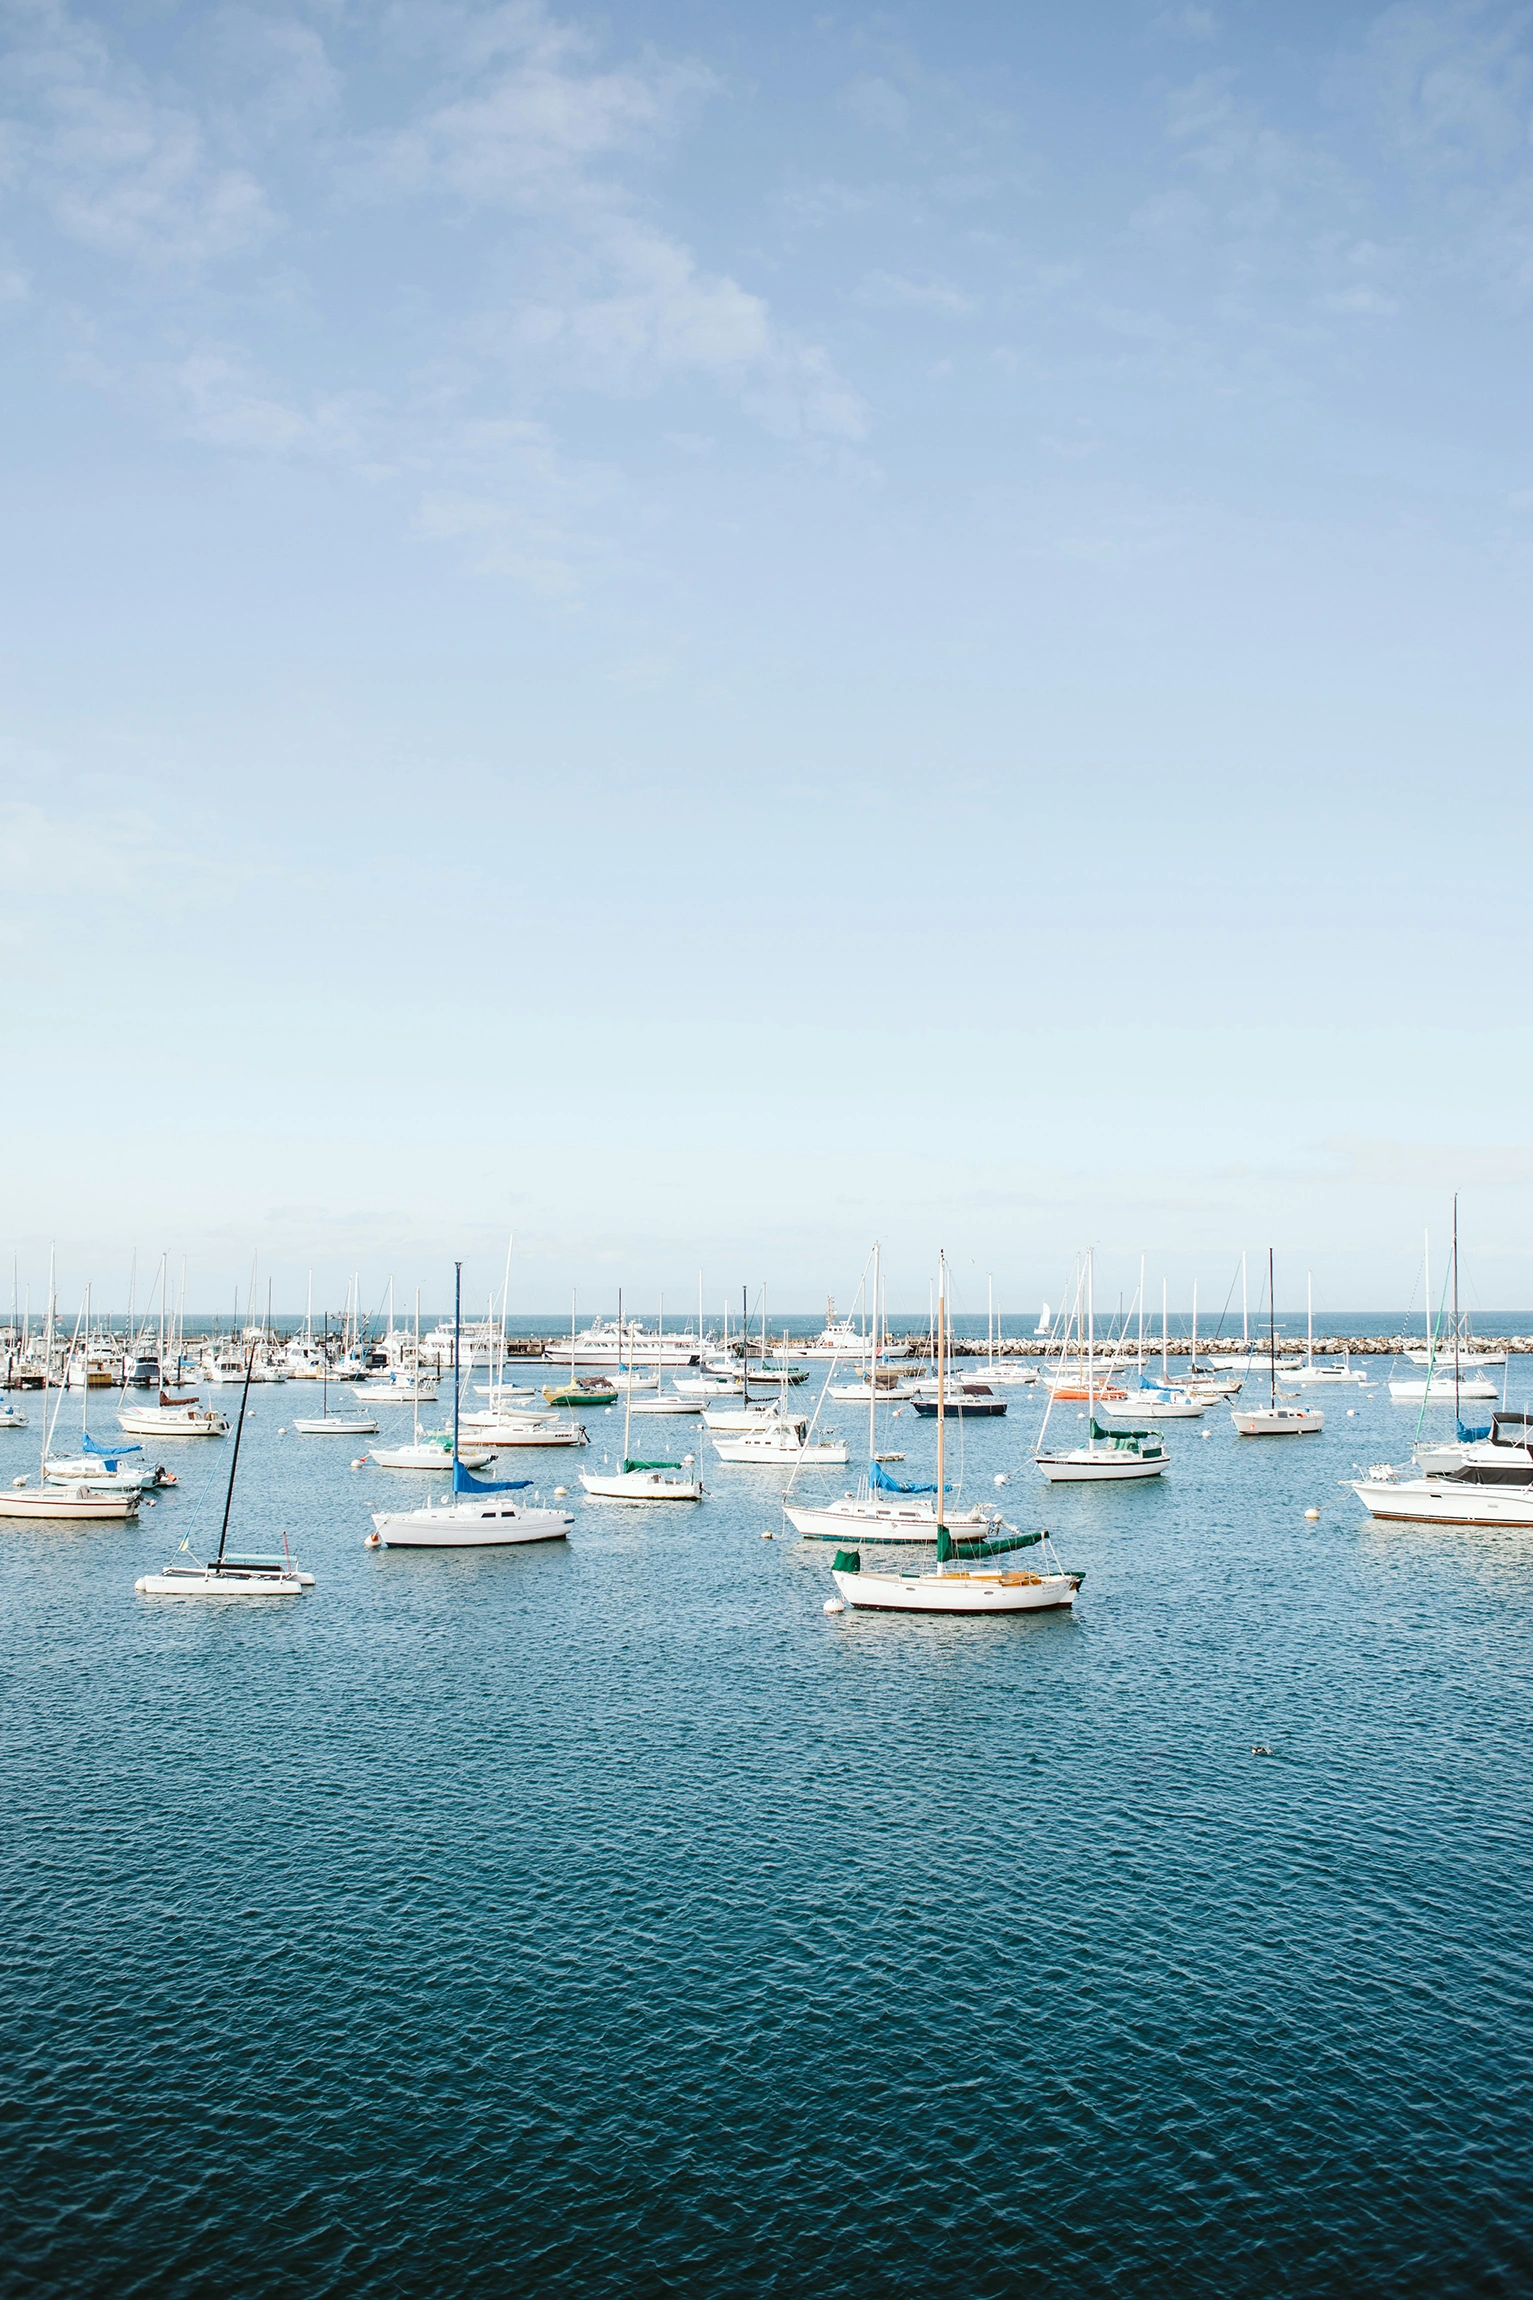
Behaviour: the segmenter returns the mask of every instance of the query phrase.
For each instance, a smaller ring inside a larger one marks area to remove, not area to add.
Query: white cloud
[[[363,402],[336,397],[321,398],[308,408],[296,407],[252,378],[241,355],[205,349],[183,360],[174,371],[174,380],[184,400],[186,432],[207,444],[278,456],[344,456],[354,461],[363,453]]]
[[[972,299],[941,281],[916,282],[899,275],[880,270],[868,275],[857,292],[860,301],[879,307],[921,309],[952,317],[969,317],[978,308]]]
[[[153,267],[190,271],[257,246],[271,235],[277,222],[261,184],[246,169],[218,164],[203,124],[189,104],[157,98],[136,68],[118,58],[98,30],[75,20],[59,0],[14,1],[7,11],[15,39],[0,76],[0,99],[13,176],[22,190],[41,201],[63,234],[97,251]]]
[[[906,96],[886,78],[874,76],[859,79],[846,90],[842,99],[843,108],[865,128],[900,136],[907,129],[911,107]]]

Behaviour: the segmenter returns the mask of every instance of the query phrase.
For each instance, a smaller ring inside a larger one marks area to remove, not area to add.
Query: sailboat
[[[937,1491],[936,1568],[863,1572],[859,1550],[837,1551],[831,1569],[841,1604],[855,1609],[974,1615],[1006,1614],[1070,1607],[1085,1575],[1063,1571],[1053,1554],[1046,1529],[1024,1534],[1013,1528],[988,1529],[983,1538],[956,1538],[944,1520],[945,1478],[945,1410],[937,1414]],[[945,1256],[941,1256],[937,1324],[937,1391],[940,1407],[944,1392],[946,1305]],[[990,1564],[991,1559],[1038,1547],[1042,1572]]]
[[[1277,1358],[1273,1285],[1274,1260],[1273,1251],[1269,1245],[1269,1347],[1268,1360],[1270,1399],[1267,1407],[1245,1406],[1231,1410],[1231,1419],[1237,1433],[1243,1436],[1317,1434],[1324,1429],[1324,1415],[1321,1408],[1279,1401],[1276,1379]]]
[[[485,1482],[474,1477],[463,1462],[459,1448],[459,1420],[463,1365],[461,1349],[461,1261],[455,1264],[453,1443],[453,1499],[438,1506],[429,1501],[419,1509],[372,1513],[373,1532],[366,1542],[372,1548],[427,1548],[516,1546],[566,1538],[574,1520],[571,1513],[507,1501],[504,1496],[527,1489],[531,1480]]]
[[[1035,1449],[1035,1458],[1043,1476],[1049,1483],[1138,1481],[1162,1475],[1167,1463],[1164,1441],[1157,1431],[1143,1427],[1117,1428],[1098,1422],[1095,1364],[1094,1283],[1094,1250],[1088,1252],[1085,1279],[1087,1303],[1086,1384],[1088,1441],[1085,1446],[1046,1452],[1043,1442],[1056,1397],[1052,1393]],[[1078,1279],[1075,1309],[1077,1331],[1080,1323],[1080,1283]]]
[[[375,1415],[353,1411],[330,1416],[328,1409],[328,1391],[330,1376],[328,1341],[328,1313],[325,1314],[324,1353],[322,1361],[322,1413],[320,1417],[296,1417],[291,1425],[297,1433],[324,1435],[364,1435],[377,1433],[379,1425]]]
[[[412,1383],[413,1429],[410,1444],[371,1451],[371,1458],[377,1466],[389,1469],[416,1471],[450,1471],[453,1465],[452,1437],[450,1431],[431,1433],[423,1440],[420,1428],[420,1389]],[[463,1452],[460,1457],[470,1470],[486,1467],[494,1457],[489,1450],[481,1450],[471,1453]],[[417,1288],[415,1324],[416,1354],[418,1363],[419,1341],[419,1292]],[[430,1395],[436,1396],[434,1384]]]
[[[160,1437],[220,1437],[227,1434],[231,1423],[219,1408],[202,1406],[195,1395],[190,1398],[171,1398],[166,1385],[167,1360],[166,1295],[162,1258],[160,1297],[159,1387],[157,1404],[125,1405],[117,1416],[121,1428],[129,1435]]]
[[[136,1592],[145,1596],[247,1598],[298,1596],[315,1582],[313,1574],[300,1570],[288,1551],[285,1533],[283,1555],[230,1554],[226,1548],[229,1520],[256,1343],[252,1340],[236,1430],[217,1555],[209,1564],[173,1562],[160,1573],[141,1576],[135,1583]],[[188,1544],[183,1542],[181,1554],[187,1554]]]
[[[49,1482],[49,1452],[64,1393],[61,1385],[51,1424],[46,1406],[51,1366],[52,1285],[50,1276],[49,1337],[43,1353],[42,1418],[43,1435],[38,1489],[32,1490],[22,1483],[0,1489],[0,1518],[28,1521],[86,1520],[121,1522],[139,1516],[140,1499],[137,1485],[104,1492],[84,1481],[69,1483]]]
[[[1366,1386],[1366,1372],[1351,1370],[1349,1353],[1345,1353],[1342,1365],[1328,1364],[1317,1366],[1314,1361],[1313,1312],[1313,1272],[1307,1272],[1307,1331],[1305,1360],[1303,1366],[1285,1368],[1284,1379],[1289,1386],[1299,1388],[1336,1386],[1341,1385]]]
[[[633,1362],[631,1356],[626,1371],[624,1445],[620,1470],[580,1471],[580,1483],[589,1497],[600,1500],[626,1502],[694,1502],[704,1499],[702,1479],[690,1462],[666,1459],[637,1459],[631,1456],[631,1423],[633,1408]],[[618,1299],[618,1333],[624,1334],[621,1290]],[[691,1467],[691,1475],[671,1476],[667,1472],[685,1472]]]

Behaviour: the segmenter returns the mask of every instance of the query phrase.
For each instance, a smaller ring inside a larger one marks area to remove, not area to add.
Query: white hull
[[[845,1467],[850,1459],[845,1442],[803,1445],[765,1441],[759,1436],[747,1433],[737,1437],[714,1438],[713,1443],[719,1459],[729,1464],[775,1467]]]
[[[701,1407],[705,1427],[713,1434],[735,1436],[778,1427],[785,1421],[777,1400],[748,1407]]]
[[[1456,1395],[1461,1401],[1493,1401],[1500,1395],[1496,1383],[1485,1376],[1461,1377],[1456,1389],[1451,1376],[1444,1376],[1439,1372],[1431,1377],[1430,1382],[1425,1378],[1392,1378],[1388,1385],[1391,1398],[1397,1402],[1453,1403]]]
[[[661,1417],[698,1414],[703,1410],[701,1400],[685,1398],[666,1392],[650,1398],[635,1398],[631,1409],[635,1416]]]
[[[397,1383],[363,1383],[356,1391],[356,1402],[369,1408],[379,1405],[408,1405],[435,1403],[439,1395],[437,1382],[431,1381],[417,1385],[407,1380]]]
[[[0,1488],[0,1518],[30,1521],[81,1520],[120,1522],[137,1516],[140,1507],[138,1491],[101,1494],[83,1486],[67,1488],[51,1486],[37,1490]]]
[[[705,1498],[701,1480],[669,1478],[659,1471],[636,1471],[612,1473],[594,1473],[581,1471],[580,1483],[590,1498],[618,1502],[695,1502]]]
[[[897,1504],[889,1500],[847,1496],[825,1507],[788,1506],[785,1513],[793,1527],[805,1538],[838,1539],[853,1547],[862,1544],[936,1544],[936,1520],[933,1502],[914,1499]],[[954,1539],[985,1539],[995,1535],[1000,1513],[976,1509],[960,1512],[949,1511],[944,1521]]]
[[[1005,1614],[1073,1606],[1078,1582],[1070,1575],[947,1569],[931,1573],[896,1574],[835,1572],[833,1577],[844,1602],[855,1609],[958,1614]]]
[[[498,1450],[520,1448],[567,1448],[584,1446],[589,1440],[583,1424],[550,1420],[529,1419],[515,1422],[504,1421],[476,1426],[474,1433],[475,1441]]]
[[[131,1407],[119,1412],[117,1417],[121,1428],[129,1435],[164,1437],[220,1437],[228,1433],[231,1424],[221,1410],[191,1405]]]
[[[432,1472],[450,1472],[454,1463],[450,1445],[412,1445],[386,1449],[372,1449],[369,1458],[380,1468]],[[474,1451],[460,1445],[459,1458],[463,1466],[471,1471],[482,1469],[491,1464],[494,1457],[490,1451]]]
[[[570,1513],[508,1504],[495,1495],[468,1499],[412,1511],[373,1513],[374,1546],[394,1548],[446,1548],[518,1546],[566,1538],[574,1521]]]
[[[1533,1529],[1533,1488],[1459,1485],[1437,1479],[1355,1482],[1352,1488],[1372,1516],[1379,1519]]]
[[[1238,1409],[1231,1412],[1231,1420],[1237,1432],[1244,1436],[1317,1434],[1324,1429],[1324,1411],[1317,1407],[1267,1407]]]
[[[1501,1367],[1507,1363],[1507,1353],[1503,1351],[1460,1352],[1460,1371],[1476,1368]],[[1400,1354],[1410,1363],[1424,1367],[1431,1362],[1434,1353],[1425,1346],[1406,1347]],[[1446,1363],[1451,1363],[1451,1343],[1446,1351],[1440,1348],[1435,1351],[1436,1362],[1439,1369]]]
[[[1367,1386],[1366,1374],[1362,1371],[1354,1371],[1341,1368],[1309,1367],[1283,1368],[1281,1375],[1284,1386],[1292,1388],[1309,1388],[1348,1385],[1359,1387]]]
[[[1106,1448],[1099,1450],[1080,1448],[1056,1455],[1038,1457],[1037,1466],[1049,1483],[1078,1482],[1118,1482],[1147,1479],[1161,1475],[1167,1466],[1167,1457],[1163,1454],[1146,1458]]]
[[[1180,1394],[1162,1398],[1153,1394],[1133,1393],[1125,1402],[1096,1400],[1095,1410],[1099,1421],[1133,1428],[1140,1420],[1161,1421],[1202,1418],[1206,1408],[1204,1401]]]
[[[135,1583],[135,1591],[141,1595],[178,1598],[246,1599],[260,1597],[296,1597],[302,1594],[305,1584],[293,1573],[171,1572],[141,1576]]]
[[[27,1427],[27,1417],[14,1408],[4,1407],[0,1409],[0,1429],[13,1429]]]
[[[351,1436],[377,1434],[379,1426],[376,1416],[338,1415],[296,1419],[289,1425],[299,1434],[330,1436]]]

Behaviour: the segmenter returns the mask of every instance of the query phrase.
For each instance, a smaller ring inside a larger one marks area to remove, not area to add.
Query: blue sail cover
[[[89,1433],[84,1433],[82,1442],[84,1452],[101,1460],[108,1469],[114,1468],[117,1459],[143,1451],[141,1444],[121,1444],[104,1448],[95,1441]]]
[[[531,1479],[511,1481],[488,1481],[473,1477],[460,1460],[454,1459],[453,1492],[457,1495],[483,1494],[525,1489],[533,1483]]]
[[[937,1490],[936,1483],[907,1483],[891,1477],[878,1462],[870,1464],[869,1479],[870,1489],[874,1491],[907,1495],[934,1494]],[[946,1490],[951,1491],[953,1486],[949,1483]]]
[[[1466,1426],[1460,1418],[1457,1422],[1458,1439],[1462,1443],[1474,1443],[1483,1442],[1491,1437],[1492,1432],[1489,1426],[1482,1428]]]

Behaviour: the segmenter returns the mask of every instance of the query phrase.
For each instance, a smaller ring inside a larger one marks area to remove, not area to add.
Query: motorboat
[[[16,1408],[8,1404],[0,1404],[0,1429],[18,1429],[27,1427],[27,1416]]]
[[[1408,1403],[1452,1403],[1456,1400],[1491,1401],[1499,1395],[1498,1386],[1488,1375],[1460,1374],[1456,1379],[1451,1370],[1445,1372],[1440,1367],[1436,1370],[1420,1376],[1391,1377],[1387,1385],[1393,1401]]]
[[[650,1332],[634,1321],[598,1321],[566,1340],[544,1342],[543,1359],[572,1369],[581,1366],[607,1368],[617,1373],[630,1364],[665,1368],[697,1366],[701,1359],[699,1337],[686,1332],[670,1336]]]
[[[1355,1494],[1375,1519],[1533,1529],[1533,1465],[1467,1463],[1448,1475],[1401,1479],[1386,1465],[1377,1465],[1364,1480],[1350,1481]]]
[[[1414,1448],[1415,1465],[1424,1475],[1447,1475],[1472,1462],[1484,1465],[1521,1462],[1533,1467],[1533,1414],[1521,1411],[1500,1411],[1493,1413],[1490,1425],[1474,1429],[1458,1422],[1456,1441],[1441,1443],[1418,1440]]]
[[[834,1314],[834,1301],[827,1303],[827,1324],[818,1337],[800,1349],[799,1355],[810,1358],[862,1359],[874,1355],[875,1343],[872,1332],[861,1332],[847,1319],[837,1320]]]
[[[780,1399],[771,1399],[738,1406],[710,1406],[701,1409],[704,1426],[713,1434],[735,1434],[756,1429],[784,1418],[783,1408]]]
[[[589,1442],[585,1424],[546,1413],[508,1413],[497,1416],[475,1416],[472,1423],[472,1442],[498,1449],[517,1448],[580,1448]]]
[[[1202,1418],[1208,1402],[1193,1396],[1182,1386],[1167,1387],[1147,1382],[1140,1389],[1123,1398],[1098,1396],[1094,1402],[1096,1411],[1109,1428],[1143,1419],[1156,1422]]]

